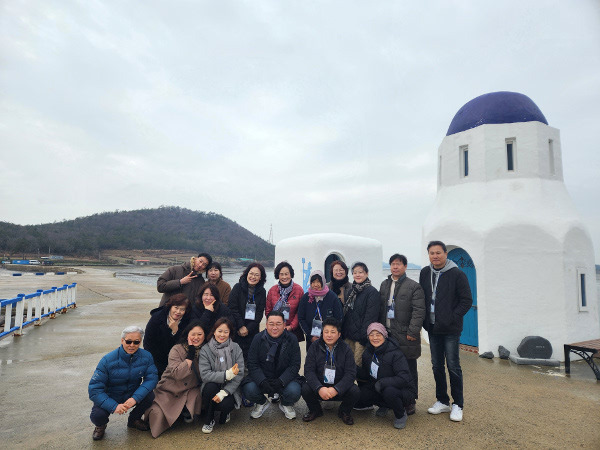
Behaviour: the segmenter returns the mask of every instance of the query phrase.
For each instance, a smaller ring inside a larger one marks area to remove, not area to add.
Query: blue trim
[[[512,92],[500,91],[502,92],[494,92],[482,95],[470,101],[460,108],[454,117],[447,132],[447,136],[454,134],[486,124],[498,124],[537,121],[548,125],[547,120],[539,108],[530,98],[523,94]]]

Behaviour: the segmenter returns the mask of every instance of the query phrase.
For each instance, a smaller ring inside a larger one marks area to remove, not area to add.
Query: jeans
[[[447,391],[447,385],[445,369],[445,364],[447,364],[449,373],[451,393],[454,404],[462,408],[464,400],[463,397],[463,384],[462,371],[459,358],[459,334],[429,334],[432,365],[434,377],[436,384],[436,396],[437,400],[444,404],[449,405],[450,400]]]
[[[342,395],[339,394],[333,398],[326,401],[341,401],[340,411],[350,414],[352,409],[359,399],[360,393],[358,386],[353,385]],[[310,412],[322,411],[320,401],[323,401],[317,392],[316,392],[305,382],[302,387],[302,396],[308,407]]]
[[[281,404],[285,406],[292,406],[301,398],[301,387],[299,383],[295,381],[290,381],[283,389],[280,393],[281,399]],[[262,392],[259,386],[254,381],[250,381],[242,386],[242,390],[245,397],[248,401],[263,405],[266,401],[265,392]]]
[[[154,399],[154,393],[150,392],[140,403],[136,404],[129,414],[128,423],[132,423],[136,420],[141,418],[146,410],[151,406]],[[101,426],[106,425],[109,421],[109,417],[111,413],[100,407],[93,405],[90,415],[90,419],[95,426]]]

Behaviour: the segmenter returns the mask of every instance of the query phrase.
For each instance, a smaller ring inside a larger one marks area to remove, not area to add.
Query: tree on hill
[[[32,253],[51,248],[53,253],[69,255],[89,255],[105,250],[119,250],[136,249],[143,250],[158,249],[192,251],[203,251],[227,257],[249,257],[261,260],[272,260],[274,256],[274,246],[252,233],[235,222],[219,214],[202,212],[176,207],[165,206],[158,208],[127,211],[103,212],[80,218],[47,224],[22,226],[0,221],[0,251],[12,253]]]

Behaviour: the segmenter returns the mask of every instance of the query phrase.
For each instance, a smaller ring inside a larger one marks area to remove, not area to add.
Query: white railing
[[[16,298],[0,300],[0,314],[3,314],[5,318],[4,329],[0,334],[0,339],[10,334],[21,335],[23,327],[33,324],[38,325],[43,324],[42,319],[48,317],[52,319],[55,318],[57,313],[66,313],[68,307],[76,307],[77,282],[69,285],[66,284],[61,287],[53,287],[47,290],[37,290],[37,292],[29,294],[18,294]],[[14,318],[14,323],[11,327],[11,325]]]

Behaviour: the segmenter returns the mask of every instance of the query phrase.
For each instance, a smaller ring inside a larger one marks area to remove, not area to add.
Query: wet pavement
[[[420,393],[416,415],[410,417],[406,429],[398,431],[392,427],[392,413],[384,419],[375,417],[374,411],[354,412],[355,425],[350,427],[343,424],[334,410],[325,410],[324,416],[308,424],[302,422],[300,416],[307,411],[302,399],[297,405],[297,420],[286,420],[279,408],[271,406],[259,420],[249,419],[249,408],[233,412],[231,422],[222,426],[217,425],[211,435],[203,434],[197,424],[181,424],[154,440],[150,434],[127,428],[125,416],[112,416],[103,441],[93,442],[91,438],[93,427],[89,420],[91,404],[87,395],[87,385],[96,365],[102,356],[118,346],[122,328],[132,324],[145,326],[151,309],[157,305],[160,298],[154,287],[115,278],[110,271],[86,268],[86,273],[36,277],[32,276],[14,277],[0,276],[0,298],[12,298],[18,293],[28,293],[73,282],[78,282],[77,308],[45,321],[42,326],[26,328],[22,337],[8,337],[0,340],[0,448],[101,448],[118,446],[122,448],[182,448],[187,447],[256,449],[261,448],[439,448],[444,447],[481,448],[600,448],[600,386],[589,367],[581,361],[572,364],[572,377],[565,377],[564,369],[516,365],[508,361],[482,359],[469,352],[461,352],[465,389],[464,422],[452,423],[447,414],[432,416],[425,411],[435,400],[428,345],[423,345],[423,356],[419,359]]]

